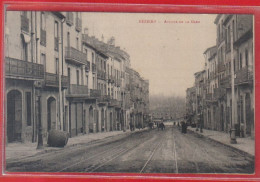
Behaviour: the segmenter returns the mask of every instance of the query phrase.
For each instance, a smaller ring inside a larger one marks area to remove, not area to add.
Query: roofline
[[[217,46],[215,45],[213,46],[212,46],[206,49],[203,54],[204,54],[210,49],[215,48],[213,47],[217,48]]]

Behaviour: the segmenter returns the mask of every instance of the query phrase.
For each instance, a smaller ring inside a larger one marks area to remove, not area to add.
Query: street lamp
[[[37,102],[38,106],[38,130],[39,128],[38,135],[38,140],[37,149],[43,149],[43,143],[42,130],[41,115],[41,96],[39,95],[37,100],[38,104]]]
[[[200,123],[200,133],[203,133],[203,125],[202,127],[203,121],[202,123],[203,119],[202,114],[203,113],[202,109],[202,105],[200,105],[199,115]]]
[[[230,38],[230,42],[231,46],[230,45],[231,53],[231,91],[232,107],[231,106],[232,111],[231,116],[232,116],[231,121],[231,126],[230,133],[231,131],[230,138],[230,142],[231,144],[235,144],[237,143],[236,138],[235,120],[235,111],[236,107],[235,94],[234,80],[235,76],[234,71],[234,57],[233,38],[233,27],[231,24],[230,29],[230,35],[229,33]],[[229,29],[225,27],[224,27],[227,31]]]
[[[230,29],[231,43],[231,83],[232,105],[232,112],[231,129],[231,138],[230,142],[231,144],[235,144],[237,143],[236,139],[236,135],[235,122],[234,123],[235,119],[235,109],[236,105],[235,96],[234,79],[235,75],[234,74],[234,57],[233,52],[234,54],[233,41],[234,41],[233,38],[233,29],[232,25]]]

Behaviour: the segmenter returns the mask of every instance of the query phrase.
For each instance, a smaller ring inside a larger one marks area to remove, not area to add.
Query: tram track
[[[94,172],[109,162],[110,162],[124,154],[134,149],[149,139],[145,137],[140,140],[136,140],[137,143],[133,144],[128,144],[127,140],[124,142],[118,145],[113,145],[110,147],[92,155],[93,156],[86,157],[86,152],[81,159],[81,160],[57,171],[58,172],[65,172],[69,171],[82,172],[86,172],[91,173],[89,172]]]

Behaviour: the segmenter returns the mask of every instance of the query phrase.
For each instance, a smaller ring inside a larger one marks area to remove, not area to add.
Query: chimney
[[[84,34],[88,35],[88,28],[84,28]]]
[[[104,37],[102,33],[101,41],[104,42]]]
[[[107,43],[110,45],[115,46],[115,38],[112,36],[108,41]]]

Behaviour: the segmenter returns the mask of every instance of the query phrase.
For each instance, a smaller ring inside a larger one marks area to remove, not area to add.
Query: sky
[[[138,71],[142,77],[149,80],[149,87],[150,95],[179,96],[186,96],[186,88],[193,86],[194,82],[194,73],[204,69],[205,59],[203,53],[207,48],[216,45],[216,26],[214,22],[216,15],[202,14],[170,14],[148,13],[105,13],[89,12],[82,14],[83,28],[87,27],[89,35],[93,35],[100,40],[103,34],[105,43],[111,36],[115,36],[115,45],[126,50],[130,56],[131,67]],[[150,19],[150,23],[146,22]]]

